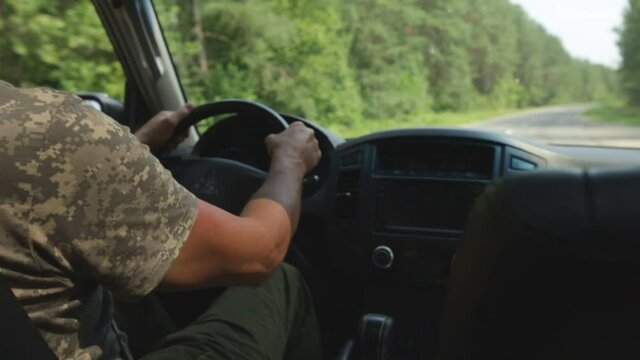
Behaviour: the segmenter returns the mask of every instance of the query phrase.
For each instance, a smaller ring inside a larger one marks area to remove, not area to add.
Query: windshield
[[[500,132],[554,144],[626,147],[640,147],[640,111],[634,106],[640,103],[640,91],[640,67],[637,46],[640,36],[638,1],[560,0],[442,0],[420,1],[354,0],[234,0],[200,1],[156,0],[156,8],[188,99],[195,104],[226,98],[253,99],[280,111],[301,116],[318,123],[347,138],[385,129],[421,126],[466,126]]]

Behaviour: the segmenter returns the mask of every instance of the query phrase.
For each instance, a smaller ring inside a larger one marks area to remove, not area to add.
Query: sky
[[[541,24],[551,33],[559,37],[567,50],[572,56],[581,58],[616,68],[620,62],[620,57],[616,43],[618,37],[614,29],[622,26],[623,13],[628,0],[509,0],[513,3],[521,5],[531,17]]]

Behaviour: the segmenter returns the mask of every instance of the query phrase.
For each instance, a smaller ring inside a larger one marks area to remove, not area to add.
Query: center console
[[[401,336],[396,340],[407,344],[397,344],[397,349],[411,353],[419,349],[429,349],[433,345],[419,342],[434,341],[437,322],[428,321],[437,315],[453,257],[469,211],[478,195],[499,175],[503,148],[494,143],[459,139],[401,138],[385,138],[355,146],[339,154],[337,167],[339,171],[332,212],[338,225],[338,248],[333,257],[343,264],[345,277],[355,274],[363,292],[363,311],[389,314],[397,319]]]
[[[332,169],[335,181],[329,189],[332,195],[326,210],[330,215],[331,231],[328,235],[331,252],[330,260],[344,286],[343,291],[348,296],[358,299],[358,311],[389,314],[395,318],[399,335],[395,347],[399,350],[398,359],[426,358],[430,358],[434,347],[441,304],[452,261],[470,209],[484,189],[500,177],[545,166],[543,159],[523,149],[527,145],[506,142],[502,137],[466,130],[430,129],[412,129],[376,134],[353,141],[338,148],[333,159]]]
[[[478,195],[499,173],[500,148],[494,145],[459,141],[444,142],[420,140],[393,139],[377,143],[373,149],[373,167],[370,178],[375,191],[372,207],[374,211],[370,228],[371,258],[370,275],[388,280],[418,282],[440,282],[446,280],[451,259],[469,211]]]

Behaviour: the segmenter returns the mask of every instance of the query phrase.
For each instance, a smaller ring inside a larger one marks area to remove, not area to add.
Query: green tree
[[[426,21],[426,14],[410,2],[400,2],[379,0],[354,1],[350,9],[351,17],[347,22],[349,26],[349,33],[353,34],[350,47],[350,63],[355,69],[363,100],[366,105],[363,115],[368,119],[384,119],[405,118],[412,115],[423,114],[430,111],[432,103],[428,80],[428,72],[422,52],[424,40],[418,33],[419,26]]]
[[[517,106],[517,97],[509,95],[517,92],[518,84],[514,77],[517,60],[517,38],[516,25],[510,13],[514,11],[512,5],[502,0],[471,0],[465,16],[471,27],[471,40],[468,47],[470,64],[472,72],[472,80],[479,97],[479,106],[501,108]],[[495,16],[495,14],[503,14],[508,16]]]
[[[624,19],[618,44],[622,55],[621,75],[623,88],[630,103],[635,106],[640,106],[640,0],[629,0],[628,6],[624,14]]]
[[[438,111],[452,111],[469,109],[472,105],[475,93],[472,81],[472,72],[469,59],[468,47],[471,40],[471,28],[464,16],[469,5],[467,0],[435,0],[420,2],[420,8],[429,16],[421,28],[421,34],[427,41],[424,51],[428,69],[431,94],[434,99],[433,110]]]
[[[0,30],[3,35],[0,40],[0,78],[19,86],[41,85],[73,91],[102,91],[114,96],[122,98],[124,90],[124,75],[115,54],[91,2],[59,1],[53,3],[42,0],[25,1],[11,0],[3,2],[3,9],[0,19]]]
[[[182,79],[193,85],[190,89],[197,92],[188,94],[193,101],[198,102],[229,98],[246,98],[259,100],[279,110],[322,120],[326,123],[345,122],[361,116],[362,104],[353,70],[348,63],[348,40],[343,35],[343,23],[334,1],[232,1],[228,0],[202,4],[198,12],[199,16],[176,18],[169,32],[179,32],[183,37],[181,44],[191,44],[192,51],[183,53],[179,68]],[[197,31],[184,31],[184,29],[197,29],[201,25],[203,29],[202,37],[203,44],[196,40]],[[192,13],[195,2],[177,5]],[[206,66],[192,66],[197,63],[203,64],[203,55]]]

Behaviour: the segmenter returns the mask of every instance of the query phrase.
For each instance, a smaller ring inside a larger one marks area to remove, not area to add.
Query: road
[[[573,105],[548,107],[505,116],[490,120],[478,122],[467,125],[468,127],[503,132],[510,135],[537,140],[545,143],[596,146],[640,148],[640,126],[621,125],[594,121],[584,118],[581,114],[594,104]]]

